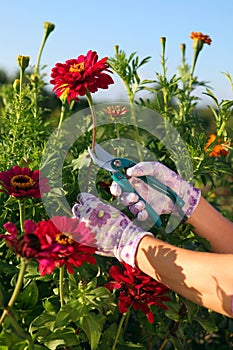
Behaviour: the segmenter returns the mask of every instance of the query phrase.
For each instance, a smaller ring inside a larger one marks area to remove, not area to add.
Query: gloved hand
[[[169,197],[154,189],[149,188],[147,184],[137,177],[151,175],[165,185],[169,187],[181,197],[184,201],[184,205],[182,209],[183,213],[183,217],[189,218],[197,206],[201,196],[201,191],[185,181],[181,178],[173,171],[161,163],[159,162],[141,162],[134,166],[127,169],[127,175],[131,177],[130,182],[136,190],[152,207],[158,215],[165,214],[173,214],[179,217],[181,215],[177,208]],[[111,193],[115,196],[119,197],[119,201],[124,205],[129,207],[130,211],[136,216],[138,220],[143,221],[147,219],[148,213],[146,212],[144,202],[140,200],[136,194],[130,193],[122,192],[121,188],[117,183],[113,182],[110,188]]]
[[[138,244],[145,235],[149,235],[153,236],[152,233],[143,231],[142,229],[134,225],[127,216],[115,208],[102,202],[92,194],[88,193],[80,193],[77,198],[78,202],[73,206],[72,211],[75,217],[77,217],[81,222],[85,222],[86,226],[88,226],[95,235],[96,239],[97,254],[112,257],[116,257],[119,261],[123,261],[134,267],[135,265],[135,256]]]

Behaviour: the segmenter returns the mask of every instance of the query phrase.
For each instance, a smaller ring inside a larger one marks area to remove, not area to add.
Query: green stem
[[[128,309],[128,311],[122,314],[122,315],[117,331],[116,335],[112,349],[113,350],[115,350],[117,345],[118,340],[122,329],[123,324],[127,316],[130,311],[130,309]]]
[[[95,146],[96,140],[96,133],[97,129],[96,118],[95,109],[94,111],[92,96],[88,89],[86,92],[86,97],[90,108],[92,119],[93,130],[92,135],[92,145],[91,147],[93,151]],[[92,158],[88,167],[87,177],[86,182],[86,191],[88,191],[88,187],[91,171],[93,162],[92,160]]]
[[[42,53],[47,39],[48,35],[46,31],[45,30],[44,35],[42,39],[41,45],[38,53],[37,60],[35,67],[35,73],[39,74],[37,73],[39,73],[39,69]]]
[[[20,102],[20,106],[21,108],[22,96],[22,86],[23,82],[24,70],[21,66],[20,69],[20,78],[19,93]]]
[[[169,340],[165,339],[164,340],[158,350],[163,350],[168,341]]]
[[[24,227],[25,213],[25,200],[23,199],[18,201],[19,205],[19,209],[20,221],[20,225],[21,233],[22,235],[24,231]]]
[[[66,102],[62,102],[61,110],[60,114],[60,118],[58,126],[58,130],[60,130],[61,126],[65,116],[66,108]]]
[[[91,94],[89,91],[90,90],[87,90],[86,95],[87,100],[90,108],[92,119],[93,128],[92,141],[92,150],[94,150],[94,148],[96,140],[96,127],[97,129],[96,120],[96,116],[93,104],[93,102]]]
[[[60,302],[60,306],[63,307],[65,303],[64,302],[64,288],[63,290],[64,282],[64,264],[59,270],[59,290]]]
[[[10,311],[13,306],[18,295],[21,289],[25,272],[27,265],[27,261],[22,258],[21,259],[20,269],[17,281],[12,295],[9,301],[7,306],[4,310],[0,319],[0,324],[2,324],[7,314],[9,314]]]
[[[136,117],[135,113],[134,102],[134,95],[131,90],[129,86],[126,82],[124,82],[127,92],[129,98],[131,114],[132,118],[135,128],[135,138],[137,150],[139,158],[139,161],[142,161],[143,159],[141,151],[141,149],[139,146],[140,141],[139,137],[139,133],[138,130]]]
[[[189,83],[188,87],[190,93],[191,91],[192,85],[194,80],[193,78],[194,70],[196,65],[197,59],[199,55],[200,50],[196,49],[194,49],[193,60],[192,59],[192,64],[190,72],[189,81]]]
[[[17,136],[18,130],[18,126],[21,115],[22,105],[22,86],[23,82],[24,70],[21,66],[20,68],[20,77],[19,82],[20,80],[19,87],[19,106],[18,104],[17,109],[16,116],[15,125],[13,129],[13,136],[12,147],[11,151],[13,155],[14,152],[15,144]]]
[[[217,132],[217,136],[221,136],[223,132],[224,131],[226,126],[226,122],[224,121],[223,121],[218,131]]]

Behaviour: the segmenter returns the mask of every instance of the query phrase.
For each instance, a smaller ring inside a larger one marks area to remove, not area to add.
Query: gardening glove
[[[191,216],[198,204],[201,196],[201,191],[185,181],[181,178],[173,171],[161,163],[159,162],[142,162],[130,168],[128,168],[126,173],[130,178],[129,180],[138,193],[140,194],[142,198],[146,200],[156,212],[158,215],[165,214],[173,214],[181,219],[186,219]],[[145,208],[144,202],[139,199],[138,194],[123,192],[120,186],[115,182],[113,182],[110,188],[112,195],[117,196],[122,204],[129,207],[129,209],[136,217],[139,221],[144,221],[148,218],[148,214]],[[144,182],[137,177],[142,176],[152,176],[175,192],[183,199],[184,203],[181,212],[168,196],[150,187]]]
[[[86,224],[95,235],[96,241],[97,254],[109,257],[116,257],[119,261],[123,261],[131,266],[135,267],[135,256],[138,245],[140,241],[145,235],[149,235],[153,236],[152,233],[148,232],[134,225],[127,216],[115,208],[102,202],[92,194],[88,193],[80,193],[77,197],[78,203],[74,204],[72,211],[75,217]]]

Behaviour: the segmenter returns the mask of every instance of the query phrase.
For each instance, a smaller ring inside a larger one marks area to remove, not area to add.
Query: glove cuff
[[[154,236],[152,233],[148,232],[137,232],[135,236],[132,235],[124,244],[125,245],[121,248],[119,245],[117,250],[115,253],[116,258],[120,261],[123,261],[128,264],[132,266],[132,267],[136,267],[135,262],[135,257],[137,250],[138,246],[140,242],[143,237],[148,235],[150,236]]]
[[[187,218],[189,218],[192,214],[196,208],[199,202],[201,197],[201,190],[194,187],[190,187],[190,188],[187,192],[185,197],[185,204],[183,209]]]

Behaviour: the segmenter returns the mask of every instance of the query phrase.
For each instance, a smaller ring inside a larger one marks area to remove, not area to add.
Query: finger
[[[148,216],[148,212],[144,209],[144,210],[138,212],[137,217],[138,221],[143,221],[147,220]]]
[[[129,208],[130,212],[134,215],[136,215],[141,211],[145,209],[145,203],[142,201],[138,201],[138,202],[134,204],[129,206]]]
[[[132,192],[123,192],[121,196],[120,195],[119,200],[124,206],[128,206],[133,204],[137,202],[138,202],[139,198],[137,194]]]
[[[158,162],[140,162],[134,166],[127,169],[127,175],[131,177],[143,176],[144,175],[153,175],[154,170]]]
[[[121,187],[115,182],[113,181],[110,187],[110,191],[113,196],[119,197],[121,195],[122,191]]]

